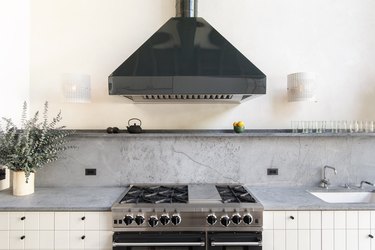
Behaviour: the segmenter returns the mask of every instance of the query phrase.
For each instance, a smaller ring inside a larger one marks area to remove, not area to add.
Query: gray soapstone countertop
[[[329,191],[346,192],[360,192],[363,190],[357,189],[353,189],[349,190],[338,187],[327,190],[317,187],[283,187],[255,186],[246,185],[248,189],[263,206],[265,210],[281,211],[288,210],[370,210],[375,209],[375,203],[326,203],[308,192],[311,191],[318,191],[325,192]],[[364,191],[372,191],[371,189]]]
[[[125,190],[125,187],[72,187],[68,188],[36,188],[35,193],[27,196],[13,196],[11,189],[0,191],[0,210],[3,211],[110,211],[112,205],[120,196]]]

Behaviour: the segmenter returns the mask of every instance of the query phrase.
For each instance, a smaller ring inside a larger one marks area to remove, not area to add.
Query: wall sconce
[[[62,85],[64,98],[66,102],[75,103],[90,103],[91,101],[91,86],[90,75],[82,74],[64,74],[63,77],[63,83]]]
[[[287,77],[287,86],[288,100],[289,102],[302,101],[315,101],[315,94],[316,90],[315,77],[316,79],[315,73],[307,72],[300,72],[296,73],[290,74]]]

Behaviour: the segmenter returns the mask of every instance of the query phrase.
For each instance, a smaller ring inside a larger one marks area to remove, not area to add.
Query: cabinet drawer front
[[[25,212],[24,215],[24,230],[39,230],[39,213],[37,212]]]
[[[298,229],[310,229],[310,212],[308,211],[298,211]]]
[[[110,212],[100,212],[99,217],[99,224],[100,222],[99,229],[101,229],[99,230],[112,231],[112,213]]]
[[[310,214],[310,228],[313,229],[319,229],[320,231],[321,227],[321,212],[319,211],[311,211]]]
[[[322,229],[333,229],[334,227],[334,212],[332,211],[323,211],[322,214]]]
[[[54,212],[42,212],[40,213],[39,214],[39,228],[41,231],[45,231],[54,230],[55,228],[55,217]]]
[[[0,230],[9,230],[9,216],[8,212],[0,212]]]
[[[274,214],[274,219],[273,223],[274,229],[285,229],[286,225],[285,226],[286,221],[285,217],[286,215],[285,211],[276,211],[272,213]]]
[[[99,231],[85,231],[85,237],[84,244],[84,248],[88,250],[99,250],[100,244],[100,235]]]
[[[24,249],[25,238],[23,239],[20,238],[23,236],[25,236],[23,231],[10,231],[9,234],[9,249],[12,250],[17,250]]]
[[[345,229],[346,227],[346,212],[344,211],[335,211],[334,214],[334,228],[337,229]]]
[[[9,248],[9,231],[0,231],[0,250],[8,250]]]
[[[49,250],[54,249],[55,235],[53,234],[55,234],[53,230],[49,231],[41,231],[39,232],[40,246],[40,250]]]
[[[70,230],[84,230],[84,226],[86,218],[86,217],[84,212],[70,212],[70,217],[69,221],[70,223],[70,227],[69,225]]]
[[[55,247],[55,250],[65,250],[69,249],[69,231],[55,231],[55,239],[54,243]]]
[[[99,231],[100,229],[100,213],[98,212],[85,212],[84,228],[87,232],[87,230],[92,230]]]
[[[112,249],[112,240],[113,232],[111,231],[101,231],[99,232],[100,242],[100,248],[101,250]]]
[[[12,230],[24,230],[24,213],[22,212],[10,212],[9,215],[9,229]]]
[[[358,228],[361,229],[370,229],[371,227],[371,212],[369,211],[359,211],[358,214]]]
[[[70,219],[69,216],[69,212],[56,212],[55,215],[55,219],[54,217],[55,223],[55,230],[60,231],[68,231],[69,229],[69,223]]]
[[[81,238],[85,236],[84,231],[70,231],[69,234],[69,243],[70,249],[84,249],[85,238]]]
[[[25,250],[39,250],[39,240],[40,242],[39,235],[39,231],[25,231],[25,239],[24,246]]]
[[[296,211],[286,211],[286,218],[285,216],[286,223],[286,229],[297,229],[298,223],[298,212]]]
[[[347,212],[346,220],[347,218],[347,223],[346,227],[349,229],[358,229],[358,211],[347,211],[346,214]]]

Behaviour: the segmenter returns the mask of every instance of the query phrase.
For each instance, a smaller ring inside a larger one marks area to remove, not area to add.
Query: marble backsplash
[[[328,172],[328,177],[333,185],[341,185],[345,183],[357,184],[362,180],[375,181],[375,137],[335,136],[320,137],[310,136],[251,136],[231,137],[189,136],[161,136],[107,137],[100,136],[96,137],[75,136],[72,142],[79,148],[67,151],[61,159],[47,167],[38,171],[36,177],[36,185],[40,187],[89,186],[119,186],[131,183],[243,183],[253,185],[297,186],[308,185],[317,186],[322,176],[322,167],[329,164],[338,170],[336,177],[332,171]],[[97,176],[85,176],[85,168],[97,168]],[[267,176],[267,168],[278,168],[280,173],[276,176]]]

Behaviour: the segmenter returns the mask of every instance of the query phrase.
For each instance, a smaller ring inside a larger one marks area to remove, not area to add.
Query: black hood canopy
[[[218,102],[239,103],[255,95],[266,94],[266,76],[203,18],[195,17],[197,1],[187,0],[177,0],[177,17],[171,18],[122,64],[109,76],[109,95],[122,95],[136,102]]]

